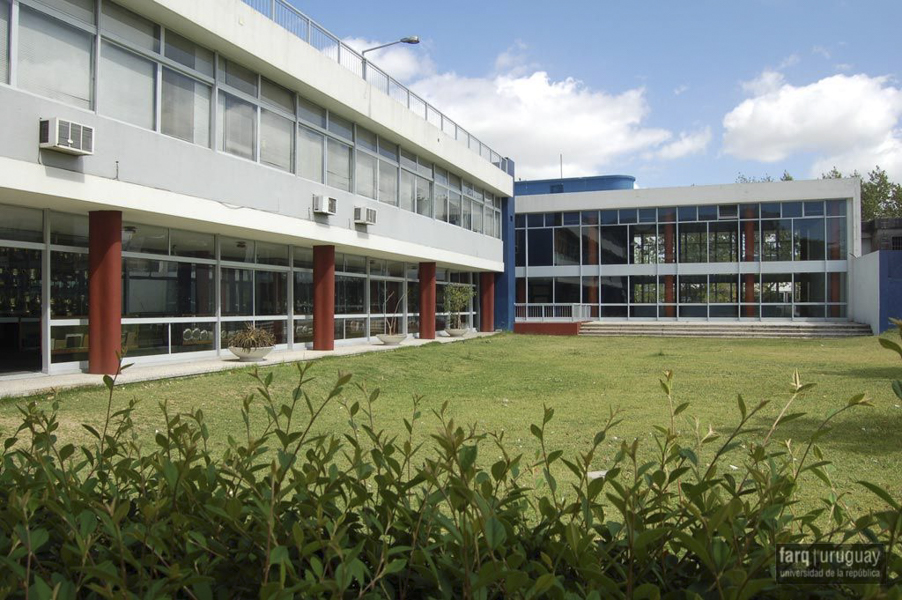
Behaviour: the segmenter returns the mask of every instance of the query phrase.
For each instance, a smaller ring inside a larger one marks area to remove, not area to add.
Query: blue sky
[[[902,1],[737,1],[567,1],[555,3],[527,1],[457,2],[330,2],[293,0],[296,6],[350,44],[361,48],[416,33],[424,42],[418,46],[398,46],[371,56],[372,60],[409,85],[496,150],[517,160],[519,178],[558,176],[560,152],[564,155],[564,176],[618,173],[635,174],[641,187],[734,182],[738,174],[779,177],[785,169],[798,179],[816,177],[831,167],[865,172],[880,163],[896,181],[902,180],[902,86],[900,75]]]

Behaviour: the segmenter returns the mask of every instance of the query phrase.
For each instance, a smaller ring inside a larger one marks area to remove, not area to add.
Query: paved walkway
[[[223,356],[190,361],[178,360],[147,364],[136,364],[124,371],[117,380],[117,384],[190,376],[258,365],[267,366],[284,363],[313,360],[329,356],[347,356],[373,352],[391,351],[400,347],[421,346],[432,342],[447,343],[493,335],[489,333],[470,332],[462,338],[455,338],[440,336],[433,340],[421,340],[417,338],[409,338],[399,346],[385,346],[376,342],[337,346],[334,351],[292,350],[274,351],[262,361],[254,363],[240,362],[225,349]],[[49,375],[45,374],[0,379],[0,398],[27,396],[57,390],[102,385],[102,376],[83,373]]]

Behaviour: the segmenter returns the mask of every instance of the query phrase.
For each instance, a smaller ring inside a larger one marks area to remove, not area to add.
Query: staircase
[[[580,323],[579,335],[590,337],[635,336],[660,337],[703,337],[726,338],[836,338],[874,335],[868,325],[850,322],[701,322],[682,321],[660,322],[612,321],[592,321]]]

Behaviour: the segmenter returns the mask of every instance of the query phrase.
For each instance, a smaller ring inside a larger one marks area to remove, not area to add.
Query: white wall
[[[849,315],[853,321],[868,324],[874,333],[878,333],[880,329],[879,277],[880,257],[880,252],[875,252],[850,259],[849,264]]]

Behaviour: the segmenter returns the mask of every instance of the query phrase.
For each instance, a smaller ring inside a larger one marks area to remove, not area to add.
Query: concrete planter
[[[454,337],[462,337],[468,332],[468,328],[446,328],[445,331],[449,336]]]
[[[229,350],[242,362],[251,362],[260,361],[273,350],[272,346],[245,349],[240,347],[229,346]]]
[[[405,334],[377,334],[377,338],[381,341],[383,345],[390,346],[394,346],[398,345],[406,339],[407,335]]]

